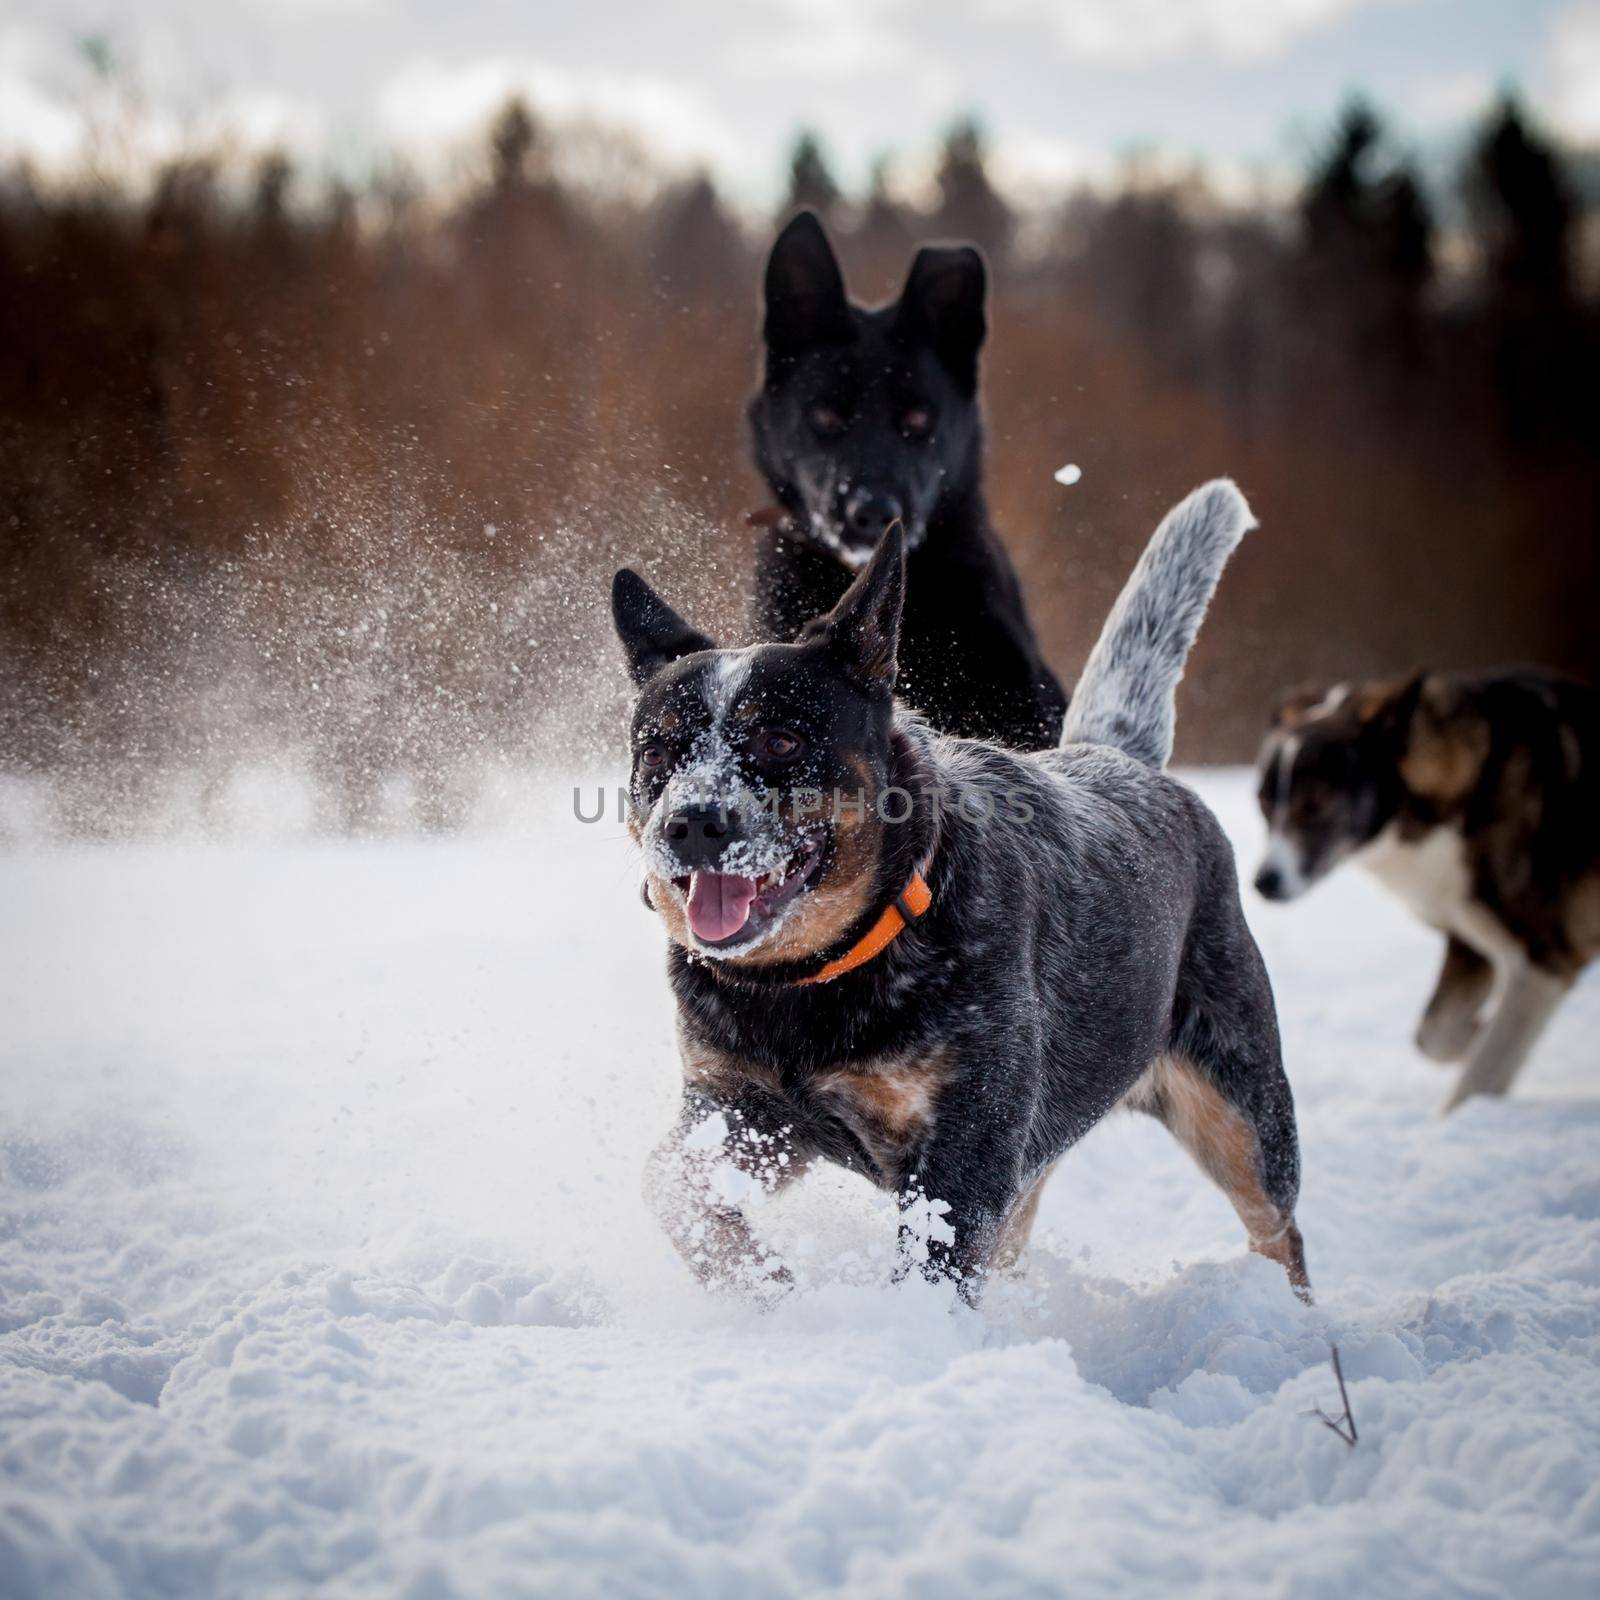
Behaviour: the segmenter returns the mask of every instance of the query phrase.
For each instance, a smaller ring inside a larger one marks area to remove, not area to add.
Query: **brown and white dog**
[[[1417,1032],[1417,1047],[1435,1061],[1466,1063],[1446,1110],[1474,1095],[1507,1093],[1543,1029],[1584,966],[1600,953],[1600,694],[1584,684],[1542,671],[1520,668],[1485,674],[1425,673],[1408,680],[1293,693],[1277,707],[1259,759],[1259,803],[1269,828],[1268,848],[1255,885],[1268,900],[1291,901],[1344,859],[1357,860],[1447,940],[1443,967]]]

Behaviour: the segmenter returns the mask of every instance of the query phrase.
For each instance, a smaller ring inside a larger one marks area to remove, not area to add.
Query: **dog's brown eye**
[[[909,407],[902,415],[900,424],[902,433],[911,438],[926,438],[932,433],[934,420],[932,411],[926,407]]]
[[[803,741],[798,735],[783,729],[769,729],[758,736],[758,751],[762,758],[780,762],[794,760],[803,750]]]
[[[667,757],[665,746],[660,741],[652,741],[641,747],[638,759],[643,768],[652,770],[658,769],[665,764]]]
[[[823,404],[816,404],[811,407],[808,414],[810,423],[814,431],[823,436],[837,435],[845,431],[846,424],[842,415],[836,408]]]

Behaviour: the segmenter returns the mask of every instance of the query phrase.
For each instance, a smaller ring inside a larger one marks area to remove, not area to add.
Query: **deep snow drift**
[[[885,1288],[891,1211],[858,1180],[823,1173],[771,1208],[766,1225],[812,1285],[770,1315],[709,1298],[689,1282],[637,1199],[641,1156],[668,1119],[677,1078],[658,927],[640,907],[620,828],[575,823],[563,789],[534,825],[434,843],[86,847],[0,859],[0,1595],[25,1597],[336,1595],[787,1596],[1571,1596],[1600,1588],[1600,986],[1589,980],[1559,1018],[1511,1100],[1433,1116],[1451,1080],[1408,1046],[1439,943],[1352,871],[1287,910],[1250,904],[1280,998],[1306,1156],[1302,1224],[1320,1304],[1304,1309],[1160,1128],[1114,1117],[1066,1161],[1045,1196],[1026,1277],[970,1313],[922,1284]],[[1336,1402],[1327,1339],[1341,1344],[1361,1439],[1352,1451],[1305,1413]],[[1251,864],[1260,839],[1241,774],[1203,781]]]

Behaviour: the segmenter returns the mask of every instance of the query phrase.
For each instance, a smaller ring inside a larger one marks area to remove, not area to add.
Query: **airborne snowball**
[[[1074,464],[1068,464],[1057,470],[1054,474],[1054,481],[1065,486],[1076,484],[1081,479],[1082,473],[1080,467]]]

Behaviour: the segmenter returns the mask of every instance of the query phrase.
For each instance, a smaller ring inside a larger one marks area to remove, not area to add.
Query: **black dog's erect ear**
[[[713,641],[690,626],[637,574],[625,567],[615,574],[612,591],[613,623],[628,659],[629,670],[636,685],[642,685],[665,665],[683,656],[716,648]]]
[[[788,354],[847,338],[851,327],[843,280],[835,257],[820,222],[811,211],[801,211],[783,228],[769,256],[765,278],[765,342],[771,351]]]
[[[804,637],[813,633],[828,640],[835,658],[856,681],[873,693],[892,695],[897,675],[897,649],[905,586],[905,558],[903,526],[897,521],[887,530],[870,561],[829,614],[806,628]]]
[[[914,258],[902,294],[896,319],[901,328],[926,335],[952,375],[970,390],[976,386],[978,353],[986,334],[985,310],[986,270],[982,256],[974,246],[966,245],[949,247],[923,247]]]

